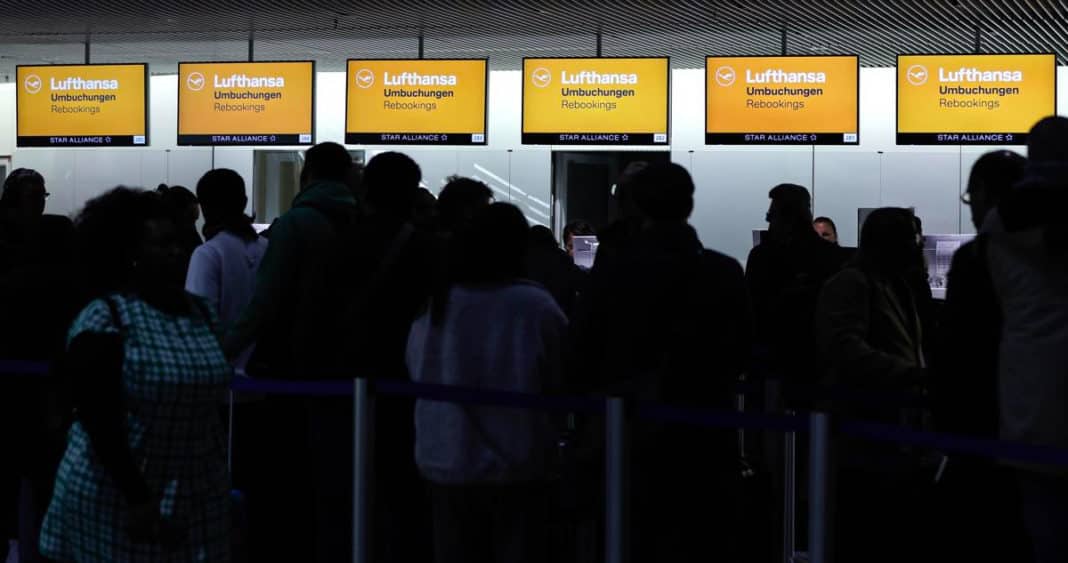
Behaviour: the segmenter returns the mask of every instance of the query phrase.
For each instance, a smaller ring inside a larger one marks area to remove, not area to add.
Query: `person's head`
[[[551,230],[543,225],[535,225],[530,228],[529,237],[530,246],[540,248],[551,248],[558,252],[559,250]]]
[[[473,285],[503,283],[522,277],[525,271],[525,259],[528,246],[529,226],[521,211],[513,205],[505,203],[494,203],[477,211],[468,224],[457,232],[454,246],[455,260],[451,276],[453,283]]]
[[[1050,164],[1068,164],[1068,118],[1060,116],[1049,116],[1041,120],[1033,126],[1028,135],[1028,162],[1041,165]]]
[[[45,200],[49,195],[46,190],[44,177],[35,170],[23,168],[17,168],[8,175],[3,184],[3,190],[0,194],[0,209],[26,219],[34,219],[43,215],[45,207]]]
[[[201,207],[206,225],[217,225],[226,223],[235,219],[244,218],[247,199],[244,180],[235,170],[221,168],[212,170],[204,174],[198,182],[196,188],[196,195]]]
[[[452,176],[440,193],[437,204],[442,229],[447,232],[455,232],[471,221],[475,214],[489,205],[493,202],[493,193],[489,186],[482,182],[471,178],[456,176]]]
[[[1027,161],[1023,156],[1011,151],[1000,150],[987,153],[977,160],[971,171],[963,201],[969,205],[973,224],[977,230],[981,227],[989,212],[995,208],[1006,193],[1023,178]]]
[[[341,144],[330,142],[324,142],[313,146],[305,152],[303,167],[300,174],[301,190],[305,189],[313,184],[321,182],[329,182],[344,183],[348,181],[353,162],[350,154]]]
[[[75,221],[78,243],[78,258],[87,277],[87,287],[94,297],[108,292],[135,289],[183,288],[185,274],[184,261],[171,211],[158,193],[126,187],[117,187],[87,202]]]
[[[654,223],[673,222],[685,222],[693,211],[695,186],[689,172],[683,167],[675,163],[667,162],[658,162],[648,166],[637,173],[632,183],[632,187],[634,203],[640,214],[646,220]]]
[[[903,273],[922,263],[922,251],[916,243],[919,234],[913,213],[909,209],[888,207],[874,210],[867,218],[862,227],[857,257],[858,262],[862,268],[868,271],[894,275]]]
[[[613,189],[613,193],[620,216],[625,218],[638,216],[640,213],[637,208],[634,199],[634,180],[640,172],[649,166],[649,163],[645,161],[635,161],[628,164],[621,173]]]
[[[200,216],[199,202],[196,196],[186,187],[177,185],[167,186],[162,184],[156,189],[163,203],[170,211],[177,227],[182,228],[188,228],[195,225]]]
[[[366,196],[366,202],[375,212],[388,214],[407,219],[411,215],[414,202],[422,179],[421,170],[417,163],[405,154],[390,151],[378,154],[367,163],[363,173],[363,186]]]
[[[574,251],[574,236],[587,236],[594,235],[595,231],[591,224],[582,220],[569,222],[564,228],[562,234],[562,241],[565,249],[568,255],[573,257]]]
[[[769,191],[770,204],[766,217],[770,230],[809,228],[812,221],[811,200],[808,190],[800,185],[785,183],[776,186]]]
[[[820,236],[821,238],[837,245],[839,243],[838,239],[838,235],[835,223],[830,218],[821,216],[813,220],[813,227]]]

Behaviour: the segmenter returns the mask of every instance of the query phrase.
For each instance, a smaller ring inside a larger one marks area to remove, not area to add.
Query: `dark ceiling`
[[[704,55],[779,54],[784,46],[789,54],[858,53],[864,66],[892,66],[898,52],[975,52],[977,42],[981,52],[1056,52],[1061,65],[1068,61],[1068,6],[1061,0],[783,0],[779,1],[673,0],[588,0],[580,3],[561,0],[380,0],[373,2],[322,0],[190,0],[171,2],[152,0],[0,0],[0,80],[12,73],[15,64],[82,62],[88,36],[92,60],[97,62],[148,61],[156,73],[174,72],[176,60],[241,60],[248,56],[248,37],[253,34],[256,59],[316,59],[323,70],[340,70],[348,57],[404,57],[417,55],[421,33],[426,57],[490,57],[493,68],[518,68],[522,56],[595,56],[599,29],[603,55],[670,55],[674,67],[702,67]]]

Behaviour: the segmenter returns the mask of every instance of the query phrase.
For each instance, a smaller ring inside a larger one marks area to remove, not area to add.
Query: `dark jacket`
[[[745,278],[753,304],[759,345],[765,348],[765,358],[773,374],[794,382],[813,383],[818,379],[821,370],[811,329],[817,300],[823,284],[842,268],[847,255],[839,247],[824,240],[809,228],[786,240],[777,240],[769,233],[764,242],[752,249],[747,260]]]
[[[655,399],[680,404],[729,407],[731,387],[748,363],[751,341],[751,318],[741,267],[735,260],[720,253],[704,249],[690,225],[656,225],[638,235],[629,248],[605,261],[599,257],[591,273],[590,285],[579,308],[575,326],[578,365],[573,380],[584,382],[587,388],[602,389],[648,387],[642,381],[655,381]]]
[[[540,244],[532,242],[528,250],[526,258],[526,278],[539,283],[552,295],[557,304],[569,319],[573,315],[578,296],[587,282],[588,273],[579,268],[565,252],[554,244]]]
[[[342,286],[331,275],[342,258],[338,252],[339,231],[337,218],[349,216],[354,223],[357,209],[355,199],[348,187],[341,183],[323,182],[308,187],[295,198],[291,209],[275,221],[271,228],[271,243],[261,263],[253,298],[244,313],[227,335],[223,347],[231,358],[255,342],[259,343],[248,368],[249,373],[284,378],[314,378],[326,376],[332,369],[329,363],[338,346],[337,337],[345,327],[340,305],[347,297],[340,293]]]
[[[877,273],[867,273],[856,268],[847,268],[827,282],[820,296],[816,312],[815,325],[819,346],[828,367],[824,380],[826,384],[855,391],[903,394],[921,389],[925,372],[922,345],[922,328],[915,297],[909,283],[903,279],[893,280]],[[899,407],[863,405],[846,400],[838,407],[839,411],[891,423],[903,422]]]
[[[937,427],[941,431],[976,435],[991,438],[997,438],[998,425],[997,366],[1002,322],[1000,309],[985,260],[984,244],[974,240],[961,246],[954,254],[948,276],[946,297],[936,350],[931,351],[933,355],[932,394],[934,400],[933,413]]]

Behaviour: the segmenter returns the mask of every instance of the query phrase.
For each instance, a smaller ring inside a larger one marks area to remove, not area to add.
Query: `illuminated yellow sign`
[[[17,145],[21,147],[66,146],[139,146],[148,144],[146,108],[147,104],[147,64],[103,64],[96,65],[19,66],[16,73]]]
[[[402,60],[348,60],[347,76],[346,144],[403,144],[478,145],[486,143],[487,59],[449,60],[406,59]]]
[[[854,56],[783,56],[779,57],[707,57],[706,62],[706,144],[855,144],[859,142],[858,131],[858,58]]]
[[[310,61],[287,61],[283,62],[233,62],[179,63],[178,145],[309,145],[314,141],[314,63]]]
[[[1056,112],[1056,62],[1053,54],[1031,55],[899,55],[897,72],[897,144],[1026,144],[1027,133],[1037,121]]]
[[[522,143],[527,144],[593,144],[597,145],[668,144],[670,71],[668,58],[526,58],[523,65]]]

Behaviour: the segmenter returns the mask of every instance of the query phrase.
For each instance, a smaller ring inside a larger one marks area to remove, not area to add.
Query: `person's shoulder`
[[[118,294],[111,294],[106,296],[93,299],[76,316],[70,327],[68,336],[71,340],[79,334],[87,332],[108,333],[118,332],[121,324],[121,311],[131,299]]]
[[[717,270],[734,272],[735,271],[741,272],[742,268],[740,262],[735,258],[718,251],[711,249],[705,248],[701,255],[706,264]]]

